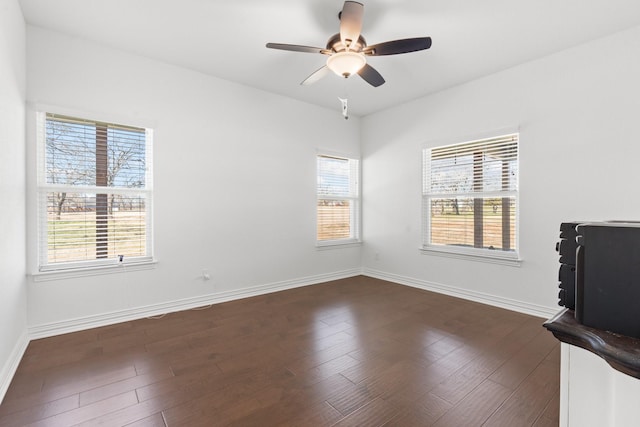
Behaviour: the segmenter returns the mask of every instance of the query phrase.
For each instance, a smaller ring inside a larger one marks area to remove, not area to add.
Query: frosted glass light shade
[[[348,77],[353,74],[358,72],[366,63],[366,59],[363,54],[349,51],[339,52],[332,55],[327,59],[326,66],[339,76]]]

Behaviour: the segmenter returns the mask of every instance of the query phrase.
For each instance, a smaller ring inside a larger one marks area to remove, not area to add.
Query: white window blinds
[[[152,204],[151,130],[40,112],[38,116],[39,169],[38,182],[39,212],[39,265],[41,271],[82,267],[118,262],[143,261],[152,258],[151,208]]]
[[[319,155],[317,159],[317,244],[346,243],[359,240],[360,234],[359,161],[356,159]]]
[[[423,183],[423,215],[425,219],[423,246],[428,247],[435,246],[507,251],[512,252],[517,248],[518,153],[518,134],[509,134],[502,136],[464,143],[428,149],[424,150],[423,163],[424,178]]]

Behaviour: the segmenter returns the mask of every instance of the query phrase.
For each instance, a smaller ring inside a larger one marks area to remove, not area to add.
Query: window
[[[152,230],[151,217],[152,195],[151,152],[152,130],[46,113],[38,113],[38,183],[39,271],[61,270],[112,264],[152,261]]]
[[[359,186],[359,161],[354,159],[322,155],[318,155],[317,160],[317,242],[318,246],[358,242],[360,238],[360,209]]]
[[[517,258],[518,166],[518,133],[502,136],[423,150],[423,216],[424,220],[423,243],[424,249],[499,258]]]

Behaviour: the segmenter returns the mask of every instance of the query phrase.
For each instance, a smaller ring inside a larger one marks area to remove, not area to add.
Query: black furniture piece
[[[576,228],[581,222],[568,222],[560,224],[560,240],[556,245],[556,251],[560,254],[559,284],[558,304],[572,310],[575,310],[576,292],[575,271],[576,273],[576,254],[577,246],[576,239],[577,235]]]
[[[606,222],[582,223],[576,227],[578,247],[577,251],[575,285],[576,293],[575,312],[576,320],[586,326],[640,339],[640,222],[630,222],[608,221]]]

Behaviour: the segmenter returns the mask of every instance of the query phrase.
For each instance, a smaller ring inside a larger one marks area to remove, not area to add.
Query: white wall
[[[345,122],[338,110],[328,110],[148,59],[34,27],[27,27],[27,99],[30,105],[52,105],[131,124],[151,124],[154,130],[155,204],[154,208],[156,269],[151,270],[41,282],[29,281],[29,324],[42,334],[48,324],[55,333],[65,326],[111,313],[117,313],[184,300],[211,299],[218,295],[235,295],[262,285],[291,286],[359,272],[360,247],[318,251],[315,247],[315,157],[317,148],[359,155],[359,122],[357,117]],[[29,242],[35,242],[35,198],[29,193]],[[32,244],[29,248],[29,271],[35,271],[36,249]],[[207,282],[200,278],[203,268],[209,269],[213,279]],[[33,128],[29,111],[28,141],[33,146]],[[34,181],[33,161],[30,155],[29,183]]]
[[[638,27],[424,98],[367,117],[362,119],[363,161],[364,235],[363,262],[366,272],[421,287],[430,287],[488,302],[518,306],[525,311],[543,314],[557,312],[557,279],[558,257],[554,250],[560,222],[570,220],[621,219],[640,219],[640,199],[637,195],[640,142],[637,125],[640,115],[640,33]],[[494,265],[421,254],[418,250],[421,243],[421,150],[440,141],[463,142],[469,137],[512,126],[520,126],[520,253],[523,260],[520,268]]]
[[[2,200],[0,212],[0,402],[4,394],[14,371],[27,343],[26,332],[26,322],[25,211],[25,139],[24,133],[25,121],[25,25],[17,0],[0,0],[0,154],[0,196]]]

